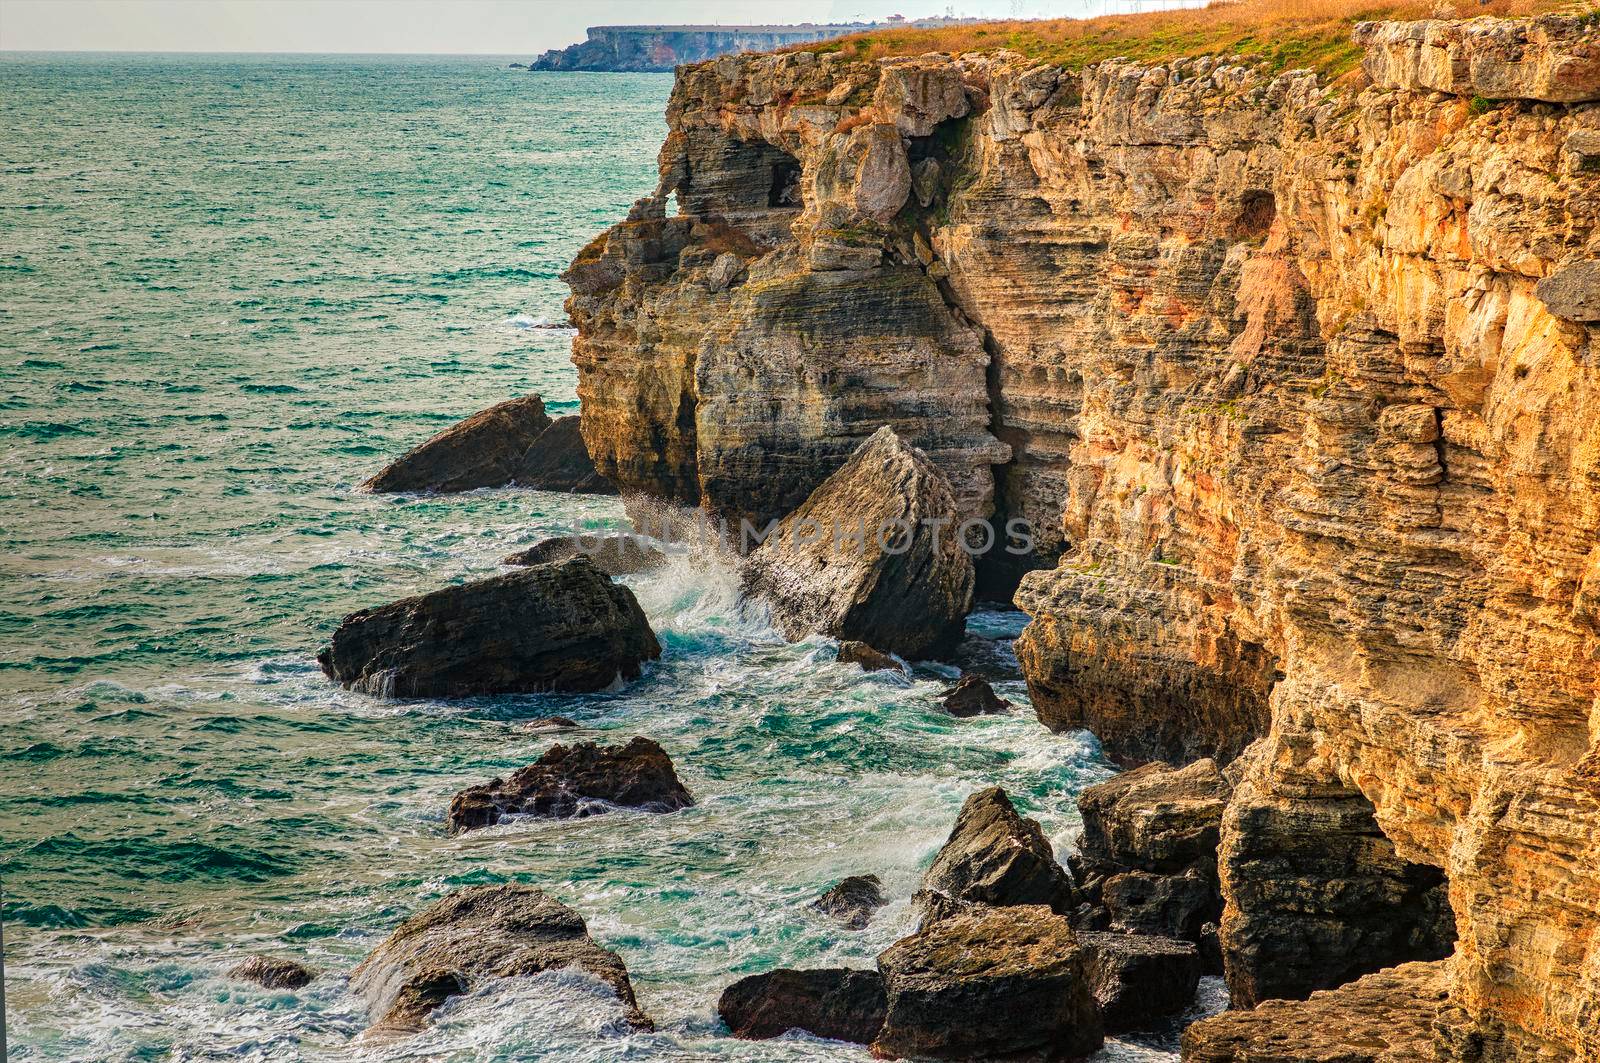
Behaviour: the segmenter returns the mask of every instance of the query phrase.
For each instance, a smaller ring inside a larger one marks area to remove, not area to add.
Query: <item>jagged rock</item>
[[[846,877],[828,890],[812,904],[812,908],[837,920],[851,929],[863,929],[869,924],[875,911],[887,903],[881,892],[881,882],[876,875]]]
[[[966,800],[950,835],[924,877],[917,899],[925,914],[925,925],[959,914],[974,905],[1006,906],[1042,905],[1062,914],[1071,912],[1076,898],[1070,876],[1056,861],[1051,846],[1037,822],[1019,815],[1002,788],[992,787],[977,792]]]
[[[530,815],[551,818],[581,817],[609,812],[618,807],[665,813],[694,805],[693,797],[678,779],[668,754],[654,741],[636,736],[623,746],[602,747],[592,742],[553,746],[540,759],[507,777],[460,791],[451,802],[447,818],[452,834],[497,824],[506,815]]]
[[[969,717],[974,715],[1003,713],[1013,707],[1010,701],[999,698],[986,680],[977,675],[963,674],[955,687],[942,691],[939,697],[945,710],[956,717]]]
[[[643,662],[660,656],[660,646],[631,591],[614,583],[584,557],[431,592],[346,616],[317,659],[325,674],[346,687],[383,697],[450,697],[521,692],[597,690],[640,674]]]
[[[1522,19],[1429,20],[1409,22],[1369,22],[1356,26],[1355,39],[1367,48],[1363,68],[1375,84],[1385,87],[1441,92],[1493,100],[1522,99],[1567,103],[1600,100],[1600,48],[1596,45],[1592,26],[1577,12]]]
[[[1534,291],[1554,315],[1576,322],[1591,323],[1600,322],[1600,261],[1579,261],[1564,265],[1554,273],[1538,282]]]
[[[581,433],[579,415],[569,415],[554,419],[549,426],[526,450],[516,465],[510,482],[525,487],[553,491],[606,495],[616,494],[618,489],[597,472],[585,446]]]
[[[576,967],[611,987],[627,1009],[634,1027],[651,1029],[651,1023],[638,1009],[624,962],[615,954],[592,941],[582,916],[534,887],[517,884],[471,886],[451,894],[406,920],[353,970],[350,986],[367,1004],[374,1032],[402,1034],[422,1029],[432,1011],[450,997],[469,992],[490,980],[533,975],[561,968]]]
[[[865,1044],[873,1042],[883,1025],[886,1007],[883,979],[877,971],[829,968],[808,970],[781,969],[740,979],[723,992],[718,1003],[718,1014],[734,1036],[747,1039],[768,1039],[795,1028],[822,1038]]]
[[[980,1059],[985,1058],[1079,1059],[1100,1048],[1102,1025],[1089,987],[1087,951],[1079,944],[1067,921],[1041,905],[979,910],[942,921],[896,943],[878,958],[887,996],[887,1017],[871,1051],[880,1058]]]
[[[603,572],[613,577],[650,571],[666,563],[666,553],[637,535],[574,535],[553,537],[503,558],[502,565],[529,566],[563,561],[576,556],[585,556]]]
[[[298,962],[278,957],[255,956],[246,959],[230,968],[227,973],[230,978],[253,982],[267,989],[298,989],[310,983],[315,977],[315,973]]]
[[[1435,1032],[1448,997],[1446,968],[1442,963],[1409,963],[1366,976],[1337,989],[1317,992],[1304,1002],[1269,1001],[1249,1010],[1231,1010],[1189,1025],[1180,1036],[1183,1063],[1431,1063],[1444,1057],[1437,1054]],[[1453,1058],[1481,1058],[1473,1055]]]
[[[892,657],[877,650],[863,642],[851,640],[843,640],[839,646],[836,659],[841,663],[852,663],[860,665],[865,671],[891,670],[904,672],[904,667]]]
[[[362,488],[376,492],[427,492],[448,493],[510,484],[518,474],[525,454],[552,425],[538,394],[499,403],[439,433],[405,454],[363,484]]]
[[[776,623],[793,640],[818,631],[843,640],[857,640],[906,658],[926,657],[947,650],[958,643],[973,590],[973,564],[956,540],[953,523],[956,513],[948,483],[922,452],[906,444],[886,426],[866,441],[842,468],[821,484],[747,560],[744,582],[747,593],[770,601]]]
[[[1080,931],[1076,934],[1079,945],[1087,950],[1087,974],[1106,1032],[1147,1029],[1161,1018],[1182,1012],[1194,1000],[1203,965],[1195,944],[1166,937]]]

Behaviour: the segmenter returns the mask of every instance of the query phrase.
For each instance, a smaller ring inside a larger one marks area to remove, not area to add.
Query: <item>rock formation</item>
[[[601,747],[592,742],[552,746],[540,759],[509,776],[463,790],[452,799],[447,818],[452,834],[496,824],[506,815],[529,815],[550,818],[582,817],[607,812],[620,807],[655,812],[672,812],[695,804],[692,796],[679,780],[667,753],[653,741],[637,736],[623,746]]]
[[[558,536],[543,540],[528,548],[505,557],[501,562],[506,565],[527,566],[561,562],[577,556],[587,557],[602,572],[613,577],[651,571],[666,563],[667,554],[637,535],[599,535]]]
[[[643,662],[660,656],[660,646],[631,591],[611,581],[588,560],[580,557],[428,593],[346,616],[317,659],[325,674],[344,686],[382,697],[448,697],[521,692],[600,690],[623,678],[637,678]]]
[[[1198,949],[1192,943],[1159,936],[1077,931],[1076,940],[1086,951],[1086,973],[1106,1033],[1147,1029],[1162,1018],[1182,1012],[1194,1000],[1202,966]]]
[[[980,676],[964,673],[955,686],[940,693],[940,703],[947,712],[958,717],[968,717],[976,715],[1002,713],[1012,708],[1012,703],[997,696],[988,682]]]
[[[846,877],[828,890],[811,905],[813,909],[837,920],[849,929],[863,929],[869,924],[875,911],[887,903],[881,892],[881,881],[874,875]]]
[[[374,1033],[403,1034],[422,1029],[434,1009],[451,997],[471,991],[489,980],[533,975],[562,968],[578,968],[611,987],[627,1009],[633,1026],[650,1029],[650,1021],[638,1010],[624,961],[590,939],[582,916],[539,890],[522,884],[472,886],[449,895],[405,921],[353,971],[350,988],[366,1000]]]
[[[563,492],[608,495],[617,493],[616,488],[597,472],[582,440],[580,418],[575,414],[554,419],[549,426],[526,450],[517,462],[510,482],[522,487]]]
[[[280,957],[254,956],[242,961],[230,968],[227,973],[229,978],[253,982],[267,989],[297,989],[309,984],[315,977],[314,972],[298,962]]]
[[[513,482],[529,449],[552,425],[538,394],[501,402],[439,433],[403,455],[361,486],[375,492],[428,492],[445,493],[504,486]]]
[[[984,1059],[1027,1058],[1073,1060],[1086,1056],[1102,1045],[1102,1025],[1089,986],[1086,950],[1079,944],[1067,920],[1040,905],[978,910],[939,922],[895,944],[878,958],[888,1000],[884,1025],[871,1050],[879,1058]]]
[[[864,671],[875,671],[890,670],[904,672],[904,667],[892,657],[877,650],[863,642],[851,640],[844,640],[840,644],[835,658],[841,663],[851,663],[860,665]]]
[[[1015,646],[1041,720],[1055,729],[1089,728],[1123,761],[1234,759],[1255,741],[1222,834],[1230,973],[1252,999],[1251,942],[1318,942],[1344,872],[1406,920],[1406,949],[1422,943],[1430,897],[1446,899],[1457,934],[1439,1043],[1473,1042],[1486,1060],[1600,1057],[1600,865],[1593,840],[1600,823],[1600,479],[1600,377],[1593,279],[1600,268],[1600,60],[1592,18],[1554,15],[1361,27],[1365,74],[1332,85],[1310,70],[1272,74],[1231,59],[1105,60],[1074,71],[1003,52],[868,59],[815,51],[722,59],[679,72],[656,193],[582,252],[569,273],[586,441],[600,471],[624,486],[753,520],[781,516],[819,485],[870,430],[889,423],[946,474],[960,512],[1031,524],[1016,600],[1034,619]],[[1292,826],[1335,823],[1344,871],[1301,858]],[[1290,879],[1316,904],[1304,913],[1279,902]]]
[[[1019,815],[1002,788],[993,787],[977,792],[966,800],[948,839],[925,874],[917,899],[925,914],[925,923],[931,923],[977,906],[1041,905],[1061,914],[1071,913],[1075,900],[1074,886],[1066,871],[1056,862],[1051,845],[1037,822]]]
[[[744,591],[771,604],[775,623],[793,640],[817,631],[842,639],[860,641],[906,658],[928,657],[952,648],[959,640],[973,595],[973,563],[959,542],[955,507],[947,481],[925,456],[885,426],[860,446],[844,466],[826,479],[748,558],[744,572]]]
[[[822,1038],[865,1044],[873,1042],[884,1024],[886,1005],[883,979],[877,971],[829,968],[806,970],[781,969],[740,979],[723,992],[717,1004],[718,1014],[734,1036],[747,1039],[767,1039],[795,1028]]]

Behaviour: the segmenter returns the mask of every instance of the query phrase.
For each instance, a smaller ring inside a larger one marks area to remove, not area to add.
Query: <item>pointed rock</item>
[[[528,447],[515,468],[511,481],[519,486],[552,491],[605,495],[617,495],[616,487],[598,473],[582,439],[578,414],[559,417]]]
[[[1076,895],[1069,874],[1056,862],[1051,845],[1037,822],[1019,815],[1002,788],[992,787],[973,794],[964,804],[952,833],[927,872],[917,899],[925,914],[924,926],[978,906],[1043,905],[1063,915],[1072,911]]]
[[[814,632],[867,643],[881,651],[916,660],[948,651],[959,641],[974,587],[973,563],[956,539],[957,512],[949,483],[923,452],[906,444],[886,425],[862,444],[842,467],[819,486],[747,560],[744,589],[771,602],[775,623],[794,641]]]
[[[529,449],[552,425],[539,395],[531,395],[494,405],[447,429],[411,450],[362,485],[365,489],[376,492],[424,492],[447,493],[507,485],[514,480]]]

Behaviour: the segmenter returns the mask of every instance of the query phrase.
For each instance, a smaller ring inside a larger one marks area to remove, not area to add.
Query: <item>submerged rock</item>
[[[887,425],[862,444],[841,469],[824,481],[749,558],[745,572],[745,592],[769,600],[777,626],[792,640],[817,631],[844,640],[856,640],[909,659],[924,658],[949,650],[959,641],[973,593],[973,562],[956,541],[957,509],[947,480],[920,450],[907,445]]]
[[[350,985],[366,1001],[372,1021],[370,1032],[409,1033],[423,1028],[431,1012],[450,997],[468,992],[491,980],[534,975],[562,968],[578,968],[611,987],[628,1010],[630,1023],[639,1028],[652,1028],[637,1006],[625,964],[616,954],[594,943],[580,914],[533,887],[516,884],[472,886],[451,894],[405,921],[353,971]]]
[[[951,835],[930,866],[916,899],[925,913],[925,925],[958,914],[973,905],[1011,906],[1040,904],[1060,914],[1072,912],[1075,894],[1069,874],[1056,862],[1051,845],[1037,822],[1019,815],[1002,788],[992,787],[973,794],[963,806]]]
[[[810,905],[813,909],[836,919],[851,929],[863,929],[869,924],[875,911],[887,903],[881,892],[881,880],[875,875],[845,877]]]
[[[523,723],[517,730],[529,733],[546,733],[573,729],[579,726],[578,722],[568,717],[556,715],[536,718]]]
[[[887,999],[886,1021],[871,1050],[881,1058],[978,1059],[982,1058],[1079,1059],[1098,1049],[1103,1041],[1100,1017],[1088,984],[1087,956],[1066,919],[1039,905],[980,910],[939,922],[897,943],[878,957]]]
[[[794,1028],[818,1037],[864,1044],[872,1043],[884,1024],[886,1005],[883,979],[877,971],[828,968],[808,970],[781,969],[740,979],[725,990],[718,1001],[718,1014],[734,1036],[747,1039],[774,1038]]]
[[[841,663],[855,663],[867,671],[891,670],[904,672],[904,667],[892,657],[877,650],[863,642],[850,640],[840,642],[836,659]]]
[[[1077,940],[1088,952],[1087,974],[1107,1033],[1148,1028],[1160,1019],[1183,1011],[1194,1000],[1203,965],[1196,944],[1167,937],[1078,931]]]
[[[657,742],[637,736],[622,746],[601,747],[592,742],[553,746],[538,761],[515,772],[506,780],[498,779],[459,792],[452,801],[447,817],[452,834],[493,825],[506,815],[518,814],[554,818],[583,817],[607,812],[619,807],[655,812],[672,812],[695,804],[692,796],[679,780],[669,757]]]
[[[569,415],[555,419],[549,426],[525,451],[513,472],[512,481],[519,486],[552,491],[606,495],[618,494],[616,487],[597,472],[581,436],[579,415]]]
[[[242,961],[228,970],[228,978],[253,982],[267,989],[298,989],[310,983],[315,977],[314,972],[298,962],[280,957],[254,956]]]
[[[405,454],[361,485],[373,492],[428,492],[445,493],[508,485],[514,480],[529,449],[552,425],[538,394],[498,403],[439,433]]]
[[[346,687],[385,697],[459,697],[483,694],[600,690],[623,678],[637,678],[643,662],[660,656],[660,645],[631,591],[613,582],[584,557],[448,588],[347,615],[317,659],[325,674]]]
[[[999,698],[986,680],[976,675],[966,674],[961,676],[955,687],[944,691],[939,696],[943,707],[952,715],[959,717],[969,717],[974,715],[1003,713],[1013,707],[1010,701]]]
[[[602,571],[613,577],[650,571],[666,563],[667,556],[662,550],[652,545],[639,536],[620,534],[616,535],[574,535],[549,538],[503,559],[503,565],[528,566],[558,562],[577,556],[587,557]]]

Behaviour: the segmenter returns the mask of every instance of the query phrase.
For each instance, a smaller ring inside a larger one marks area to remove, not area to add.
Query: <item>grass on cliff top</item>
[[[1309,67],[1332,80],[1357,68],[1363,52],[1350,38],[1355,24],[1362,21],[1405,20],[1435,17],[1435,0],[1228,0],[1203,7],[1076,20],[1014,21],[865,33],[795,49],[843,53],[864,59],[938,52],[953,54],[1009,49],[1036,60],[1075,70],[1116,57],[1148,62],[1208,55],[1240,56],[1271,73]],[[1528,15],[1573,6],[1561,0],[1455,0],[1456,17]]]

